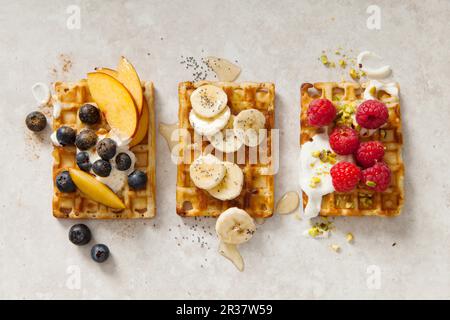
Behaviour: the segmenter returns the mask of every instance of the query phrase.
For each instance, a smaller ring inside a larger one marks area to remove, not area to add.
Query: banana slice
[[[241,192],[243,187],[244,177],[241,168],[237,165],[231,162],[222,162],[226,168],[226,172],[225,176],[221,182],[216,186],[207,190],[210,195],[220,200],[224,201],[233,199],[237,197]]]
[[[190,99],[192,107],[199,116],[206,118],[210,118],[214,117],[219,114],[223,111],[227,105],[227,96],[225,92],[220,88],[216,86],[212,85],[203,85],[191,93]]]
[[[226,174],[226,168],[223,162],[214,156],[210,154],[203,156],[201,156],[194,160],[190,167],[190,175],[191,179],[198,188],[205,189],[210,189],[215,187],[219,185],[223,180]]]
[[[211,136],[207,136],[208,140],[210,141],[214,148],[222,152],[227,153],[231,153],[236,151],[240,149],[244,142],[238,138],[235,133],[233,129],[233,125],[235,116],[231,115],[226,127],[214,135]]]
[[[234,245],[241,244],[250,240],[256,230],[256,226],[254,222],[252,217],[245,211],[236,207],[232,207],[223,212],[218,218],[216,224],[215,228],[218,235],[221,241],[225,243]]]
[[[226,126],[231,115],[230,107],[229,109],[228,105],[220,114],[213,118],[205,118],[197,114],[195,110],[191,110],[189,116],[189,120],[191,125],[198,134],[207,136],[215,134],[221,130]]]
[[[233,126],[236,136],[246,145],[250,147],[254,147],[258,145],[263,141],[265,136],[264,132],[260,132],[260,130],[265,128],[265,123],[266,119],[263,113],[256,109],[249,109],[241,111],[235,118]]]

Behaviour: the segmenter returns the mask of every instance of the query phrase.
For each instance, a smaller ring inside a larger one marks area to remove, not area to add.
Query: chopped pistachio
[[[324,64],[326,66],[330,65],[329,64],[329,61],[327,55],[323,54],[320,58],[320,59],[323,65]]]
[[[320,234],[322,233],[318,228],[313,226],[313,227],[308,230],[308,234],[312,237],[314,238]]]
[[[371,96],[375,96],[377,92],[377,90],[375,86],[374,86],[370,88],[369,92]]]
[[[340,55],[340,51],[339,50],[335,50],[335,54],[338,55]]]
[[[312,154],[313,157],[318,158],[320,156],[321,152],[319,151],[313,151]]]
[[[372,181],[367,181],[366,184],[367,186],[372,187],[376,187],[377,183],[376,185],[376,182]]]
[[[346,234],[346,241],[349,242],[353,242],[354,238],[353,234],[349,232],[349,233]]]
[[[335,68],[336,66],[335,62],[330,62],[329,65],[330,68]]]
[[[318,177],[313,177],[312,179],[312,183],[313,182],[317,184],[321,182],[321,179]]]
[[[345,68],[346,67],[346,63],[345,60],[341,59],[338,61],[338,63],[341,68]]]
[[[349,72],[349,75],[355,80],[359,79],[360,77],[359,73],[353,68],[351,68]]]

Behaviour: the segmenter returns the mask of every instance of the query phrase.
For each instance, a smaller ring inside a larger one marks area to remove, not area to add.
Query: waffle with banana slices
[[[120,219],[149,218],[154,217],[156,212],[155,201],[155,131],[153,82],[142,82],[144,97],[144,108],[148,108],[149,126],[144,138],[136,146],[132,141],[130,150],[135,154],[136,158],[135,168],[144,171],[148,178],[146,188],[139,190],[132,190],[126,182],[123,189],[116,194],[125,205],[126,209],[113,209],[92,200],[77,189],[75,193],[61,193],[55,185],[55,179],[58,173],[69,168],[77,168],[76,159],[76,146],[53,147],[53,179],[54,183],[53,194],[53,215],[58,218],[85,219]],[[85,125],[79,120],[78,111],[81,106],[86,103],[92,103],[93,99],[90,93],[87,81],[83,80],[73,83],[56,82],[54,86],[55,94],[52,99],[53,104],[58,103],[64,106],[59,116],[53,119],[53,131],[62,126],[70,126],[78,132],[82,129],[87,127],[95,130],[98,135],[107,133],[110,129],[103,116],[98,124],[90,126]]]
[[[193,161],[197,151],[204,154],[210,152],[217,156],[218,151],[206,140],[198,144],[194,134],[194,130],[189,121],[189,115],[192,108],[190,97],[193,91],[203,85],[208,84],[216,86],[224,90],[228,99],[228,105],[232,115],[236,115],[240,112],[247,109],[256,109],[263,113],[265,118],[265,128],[267,132],[266,142],[262,142],[265,146],[264,157],[259,148],[250,148],[243,145],[241,149],[245,149],[245,161],[232,161],[227,158],[231,155],[234,160],[238,159],[239,155],[243,150],[227,154],[226,160],[237,163],[243,172],[244,178],[243,187],[239,196],[231,200],[222,201],[213,197],[206,191],[195,186],[190,177],[190,163],[179,162],[177,166],[176,207],[177,214],[188,217],[197,216],[207,216],[216,217],[230,207],[239,207],[255,218],[266,218],[272,216],[274,208],[274,178],[275,152],[271,149],[275,139],[271,130],[274,129],[275,113],[275,86],[271,83],[256,83],[250,82],[242,83],[201,81],[202,82],[183,82],[178,85],[179,103],[178,119],[179,123],[179,129],[186,129],[189,134],[188,140],[181,133],[179,139],[178,150],[174,152],[182,159],[188,154]],[[252,153],[256,152],[257,161],[249,161]]]
[[[404,166],[401,153],[403,141],[399,98],[382,89],[374,92],[376,99],[382,102],[388,107],[389,117],[386,124],[367,135],[360,135],[360,141],[379,140],[385,147],[384,161],[391,170],[391,182],[389,188],[383,192],[378,192],[369,190],[360,185],[352,191],[344,193],[333,192],[322,197],[320,216],[382,216],[386,217],[399,215],[404,202]],[[304,83],[301,87],[301,113],[300,118],[301,126],[300,145],[312,140],[313,136],[333,129],[333,125],[327,128],[318,128],[309,125],[307,115],[308,106],[314,99],[325,98],[331,101],[336,105],[349,105],[358,106],[363,100],[364,91],[368,83],[361,84],[350,82],[319,82],[314,84]],[[303,207],[307,207],[308,197],[303,191]],[[396,91],[400,88],[395,83]]]

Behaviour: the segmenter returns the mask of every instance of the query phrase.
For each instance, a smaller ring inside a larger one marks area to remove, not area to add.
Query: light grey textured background
[[[0,298],[252,298],[450,298],[450,217],[449,130],[450,110],[449,22],[450,1],[190,1],[2,1],[0,15],[0,68],[2,72],[0,129],[1,169],[0,214]],[[158,135],[157,185],[158,217],[149,221],[88,221],[96,241],[106,243],[112,251],[112,258],[102,266],[91,261],[88,247],[75,247],[67,240],[67,231],[73,222],[56,220],[51,213],[51,148],[47,132],[40,136],[30,135],[24,125],[25,115],[36,107],[29,88],[37,81],[77,80],[97,66],[115,66],[120,55],[125,55],[134,63],[143,79],[153,80],[157,89],[156,112],[158,121],[173,122],[177,111],[177,82],[192,79],[192,72],[180,65],[181,55],[197,57],[215,55],[237,61],[244,68],[240,80],[274,81],[277,91],[277,123],[281,131],[281,168],[276,180],[276,192],[278,196],[289,190],[298,189],[298,133],[299,87],[302,82],[339,80],[335,71],[324,68],[317,59],[323,49],[333,49],[339,46],[357,51],[368,49],[380,54],[395,70],[394,78],[401,84],[404,133],[404,159],[406,167],[406,203],[402,216],[392,219],[366,218],[336,219],[337,231],[329,240],[319,241],[305,238],[302,233],[309,223],[287,216],[275,216],[259,228],[253,239],[241,248],[246,264],[246,272],[238,273],[234,266],[218,254],[213,220],[180,219],[175,213],[175,166],[171,164],[164,140]],[[372,4],[380,5],[382,17],[381,30],[368,30],[366,8]],[[66,8],[73,3],[81,8],[81,30],[68,30]],[[381,273],[381,285],[378,290],[367,286],[371,264],[377,266]],[[62,72],[60,53],[69,56],[73,64],[67,72]],[[344,236],[347,231],[352,231],[357,239],[353,245],[346,244]],[[80,270],[80,289],[73,288],[74,270]],[[329,247],[333,243],[341,244],[343,252],[336,254]]]

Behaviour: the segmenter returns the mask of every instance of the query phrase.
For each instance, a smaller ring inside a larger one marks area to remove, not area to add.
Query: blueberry
[[[147,180],[147,176],[146,175],[143,171],[138,170],[134,170],[128,177],[128,184],[131,188],[136,189],[142,189],[146,187]]]
[[[73,244],[78,245],[84,245],[88,243],[91,239],[91,233],[89,228],[84,224],[75,224],[70,228],[69,233],[69,239]]]
[[[69,193],[74,192],[76,191],[76,187],[70,176],[69,172],[67,171],[61,171],[56,177],[56,185],[59,191],[65,193]]]
[[[99,263],[102,263],[108,259],[110,253],[109,249],[106,245],[102,244],[97,244],[93,246],[91,250],[91,256],[93,260]]]
[[[100,117],[100,114],[99,109],[91,104],[85,104],[80,108],[79,113],[79,118],[83,123],[90,124],[95,124],[99,121]]]
[[[36,132],[42,131],[46,126],[47,122],[46,118],[43,113],[36,111],[27,115],[26,120],[26,124],[29,130]]]
[[[76,161],[79,168],[84,171],[89,172],[92,166],[89,159],[89,155],[86,151],[82,151],[76,154]]]
[[[115,155],[116,153],[117,145],[115,141],[109,138],[104,138],[106,139],[103,139],[97,144],[96,149],[99,156],[104,160],[108,160],[112,159]]]
[[[109,176],[110,173],[112,168],[110,163],[107,161],[100,159],[96,161],[95,161],[92,166],[92,169],[95,174],[101,177],[105,177]]]
[[[116,156],[115,160],[117,169],[121,171],[123,171],[128,170],[131,166],[132,161],[131,160],[130,156],[126,153],[120,153]]]
[[[97,142],[97,136],[94,130],[90,129],[85,129],[79,133],[76,137],[75,144],[79,150],[87,150],[95,146]]]
[[[63,126],[59,128],[58,127],[56,134],[57,141],[63,146],[72,145],[75,143],[76,133],[76,131],[72,128],[67,126]]]

